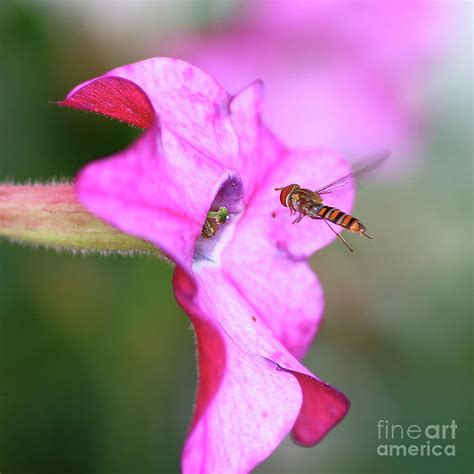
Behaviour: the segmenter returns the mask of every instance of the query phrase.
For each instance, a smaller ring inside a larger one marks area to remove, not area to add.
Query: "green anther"
[[[221,207],[216,211],[212,211],[208,212],[207,217],[208,218],[213,219],[219,224],[223,224],[227,221],[229,217],[229,213],[227,208],[225,207]]]

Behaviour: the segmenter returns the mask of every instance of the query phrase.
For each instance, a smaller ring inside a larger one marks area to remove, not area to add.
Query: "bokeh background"
[[[111,68],[150,56],[178,54],[203,63],[229,31],[239,31],[239,22],[255,20],[258,28],[267,20],[271,36],[292,35],[289,57],[308,62],[301,44],[311,45],[316,24],[352,33],[348,41],[370,32],[359,48],[370,51],[377,35],[391,34],[393,42],[374,59],[376,67],[366,71],[371,79],[397,84],[394,102],[408,108],[409,133],[367,134],[366,141],[343,140],[352,130],[327,135],[329,143],[352,155],[384,138],[395,152],[387,171],[365,185],[359,193],[354,213],[366,222],[375,240],[350,239],[357,252],[352,255],[337,242],[313,256],[310,262],[322,281],[326,297],[325,322],[305,362],[309,368],[348,395],[353,405],[346,419],[319,446],[306,450],[287,441],[255,471],[261,473],[458,473],[472,471],[472,102],[472,2],[424,2],[446,8],[439,16],[413,24],[403,21],[391,27],[391,16],[368,11],[365,21],[346,5],[330,17],[300,15],[307,23],[288,32],[285,24],[230,1],[147,2],[4,2],[0,4],[0,182],[44,181],[56,177],[72,177],[83,164],[122,149],[141,132],[90,114],[55,108],[49,101],[62,99],[70,88]],[[196,377],[194,341],[188,320],[176,304],[171,289],[172,268],[164,262],[142,257],[81,257],[18,246],[0,240],[0,473],[7,474],[103,473],[179,473],[180,452],[192,411]],[[457,422],[456,457],[377,457],[377,422],[380,418],[401,425]],[[291,63],[264,76],[272,102],[284,90],[287,77],[291,102],[305,99],[294,92],[299,70]],[[360,59],[346,47],[325,48],[328,36],[321,36],[315,57],[337,62],[343,53],[353,61],[347,70],[353,72]],[[233,55],[220,53],[230,62],[230,77],[213,72],[223,83],[241,75],[251,75]],[[315,145],[324,144],[325,132],[314,121]],[[402,61],[390,48],[405,42]],[[309,5],[293,1],[292,12],[303,12]],[[276,123],[290,143],[293,136],[287,126]],[[243,42],[241,54],[252,55],[251,42]],[[358,10],[376,3],[351,2]],[[409,73],[402,69],[413,51]],[[330,120],[337,111],[320,109]],[[356,138],[373,129],[364,125]],[[302,141],[297,128],[294,143]],[[427,42],[418,49],[420,36]],[[298,40],[299,33],[311,34]],[[324,85],[331,92],[331,80]]]

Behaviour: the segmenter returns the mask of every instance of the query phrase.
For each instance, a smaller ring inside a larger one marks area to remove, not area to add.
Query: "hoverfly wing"
[[[341,191],[345,189],[347,184],[355,182],[361,177],[369,173],[380,165],[389,156],[390,152],[389,150],[381,150],[371,153],[357,162],[352,168],[351,172],[320,188],[314,191],[317,194],[323,195]]]

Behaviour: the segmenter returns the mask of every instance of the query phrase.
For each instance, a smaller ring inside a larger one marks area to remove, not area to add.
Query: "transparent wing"
[[[336,192],[343,191],[349,183],[353,183],[359,180],[359,178],[375,169],[389,156],[390,152],[389,150],[380,150],[369,154],[357,162],[352,168],[351,172],[316,190],[314,192],[321,195],[330,194]]]

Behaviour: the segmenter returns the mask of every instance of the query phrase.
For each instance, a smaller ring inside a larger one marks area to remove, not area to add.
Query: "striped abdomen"
[[[321,205],[313,211],[317,211],[310,217],[317,218],[321,218],[329,221],[335,224],[343,227],[349,231],[355,233],[364,234],[366,230],[365,226],[356,218],[350,215],[345,213],[338,209],[324,205]]]

